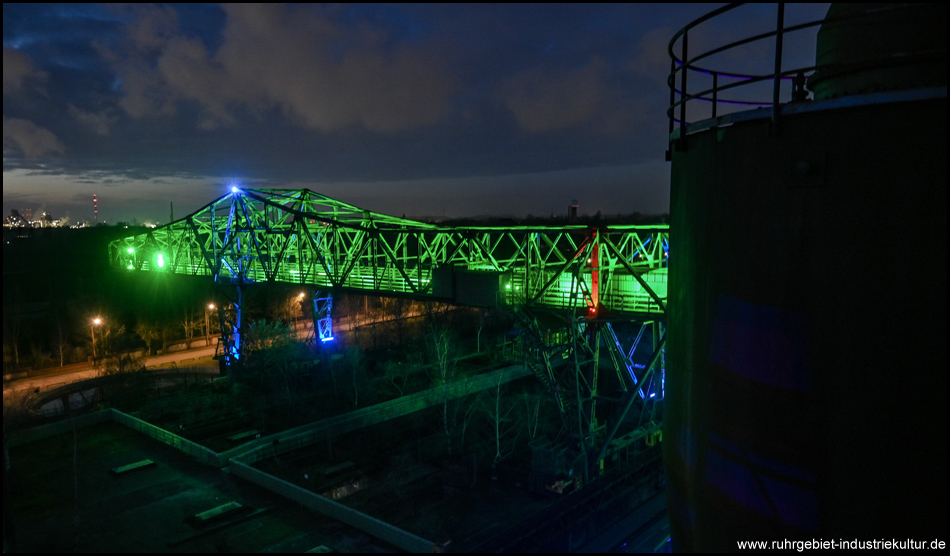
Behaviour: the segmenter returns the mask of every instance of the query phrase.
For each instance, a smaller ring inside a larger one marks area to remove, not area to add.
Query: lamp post
[[[205,322],[206,342],[206,346],[210,344],[210,336],[209,317],[209,313],[215,309],[215,304],[208,304],[205,313]]]
[[[299,305],[306,295],[302,292],[298,294],[296,303],[295,304],[293,313],[294,315],[294,332],[296,335],[297,327],[297,314],[300,309]]]
[[[100,325],[102,323],[102,319],[100,317],[96,317],[91,321],[90,328],[92,342],[93,356],[94,360],[97,357],[96,342],[94,331],[95,327]]]

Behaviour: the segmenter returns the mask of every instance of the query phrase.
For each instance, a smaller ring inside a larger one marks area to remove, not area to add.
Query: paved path
[[[28,376],[18,377],[4,382],[3,387],[4,404],[11,397],[27,391],[53,389],[75,382],[98,377],[100,372],[90,365],[71,365],[61,368],[57,367],[31,371]],[[180,363],[203,358],[209,358],[207,367],[217,366],[217,362],[209,359],[215,354],[216,340],[211,345],[177,351],[167,354],[146,357],[144,364],[147,368],[152,369],[173,363]],[[334,320],[334,328],[335,332],[346,331],[363,324],[352,323],[347,317]],[[302,322],[296,328],[298,339],[305,340],[312,334],[312,323]],[[402,318],[408,319],[418,317],[421,313],[410,313]]]
[[[30,376],[20,377],[4,382],[3,387],[4,404],[11,397],[27,391],[53,389],[72,383],[95,378],[101,374],[91,364],[81,366],[71,365],[64,368],[54,368],[31,371]],[[209,346],[173,352],[169,354],[147,357],[143,363],[148,368],[152,369],[171,363],[177,363],[202,358],[207,358],[207,367],[216,366],[217,362],[209,358],[214,355],[215,347]]]

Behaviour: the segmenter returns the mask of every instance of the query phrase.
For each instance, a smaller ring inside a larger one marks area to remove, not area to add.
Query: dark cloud
[[[30,88],[43,88],[47,77],[46,73],[36,68],[28,56],[4,45],[3,50],[3,96],[21,93]]]
[[[77,122],[90,129],[98,135],[108,135],[110,131],[110,125],[116,121],[117,117],[111,114],[112,110],[95,113],[83,110],[71,104],[68,104],[69,113],[75,118]]]
[[[122,79],[121,106],[133,119],[175,114],[180,103],[193,102],[201,108],[198,126],[203,129],[236,125],[243,114],[262,115],[276,109],[295,125],[321,131],[333,131],[355,125],[374,131],[390,132],[436,123],[450,112],[450,96],[457,88],[440,60],[430,51],[410,43],[391,44],[384,32],[365,26],[353,28],[339,24],[317,7],[241,4],[225,7],[226,17],[221,43],[215,52],[209,51],[202,39],[180,33],[175,12],[169,7],[143,10],[126,31],[135,50],[126,56],[119,50],[104,49]]]
[[[609,92],[604,73],[606,64],[601,60],[595,58],[580,68],[558,69],[552,72],[538,68],[520,72],[514,76],[502,87],[501,96],[506,106],[513,114],[519,125],[525,130],[531,132],[545,131],[578,125],[587,122],[599,112]]]
[[[3,146],[5,153],[8,148],[19,150],[29,160],[34,160],[42,156],[52,154],[60,154],[66,151],[61,141],[50,131],[28,120],[20,119],[3,119]]]
[[[4,197],[47,187],[51,199],[73,188],[107,187],[115,205],[142,212],[154,202],[158,215],[166,214],[169,197],[197,205],[220,195],[215,188],[233,179],[260,186],[330,188],[344,199],[348,193],[337,184],[354,184],[366,198],[388,199],[401,214],[440,198],[459,203],[458,213],[498,201],[500,213],[544,205],[533,197],[576,195],[572,179],[597,196],[584,206],[616,206],[612,213],[641,210],[626,203],[661,208],[666,201],[663,153],[667,145],[667,43],[677,28],[714,8],[708,5],[610,4],[356,4],[352,5],[214,4],[4,4]],[[702,44],[751,29],[742,19],[691,34],[691,44]],[[773,18],[768,9],[750,6],[750,23]],[[622,194],[609,194],[631,180]]]

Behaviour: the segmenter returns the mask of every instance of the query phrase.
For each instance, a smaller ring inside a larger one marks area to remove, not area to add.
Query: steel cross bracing
[[[539,314],[523,309],[514,312],[521,329],[519,337],[523,351],[525,365],[532,370],[552,396],[560,412],[564,431],[568,436],[568,459],[574,462],[571,466],[574,475],[588,481],[604,472],[604,462],[616,462],[619,453],[627,452],[640,437],[629,435],[629,431],[641,428],[647,423],[658,423],[661,419],[658,403],[663,400],[665,393],[665,325],[661,317],[647,320],[637,318],[590,318],[586,315],[569,317],[545,332],[541,330]]]
[[[466,305],[505,307],[522,319],[526,362],[555,396],[567,431],[572,431],[591,469],[607,456],[624,416],[635,404],[643,411],[662,395],[662,333],[656,327],[649,346],[640,346],[643,327],[663,322],[666,306],[669,238],[667,225],[448,227],[375,213],[307,190],[235,189],[196,212],[170,224],[110,243],[110,264],[119,269],[212,277],[220,288],[233,287],[231,306],[219,308],[225,357],[241,357],[241,287],[263,281],[308,285],[325,293],[314,296],[314,330],[319,339],[332,339],[329,293],[344,291],[448,301]],[[604,344],[623,392],[621,417],[598,417],[600,346]],[[538,329],[534,315],[541,311],[564,315],[564,325],[553,341]],[[639,325],[640,333],[617,334],[610,321]],[[643,363],[634,363],[638,345]]]
[[[578,226],[445,227],[371,212],[307,190],[241,189],[221,197],[187,217],[144,233],[112,242],[109,256],[114,267],[137,271],[162,272],[213,277],[218,283],[239,285],[263,282],[279,282],[310,285],[320,289],[451,300],[463,304],[574,310],[582,307],[593,313],[604,310],[613,315],[662,315],[666,309],[668,230],[667,225]]]

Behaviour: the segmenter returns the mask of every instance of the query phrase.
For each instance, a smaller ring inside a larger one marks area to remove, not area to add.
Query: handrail
[[[680,140],[684,139],[691,123],[710,118],[706,116],[689,120],[686,108],[693,100],[711,104],[711,118],[718,118],[720,105],[735,105],[753,107],[772,107],[771,116],[776,131],[781,112],[780,87],[782,81],[793,82],[792,101],[805,100],[808,94],[805,88],[806,79],[817,71],[833,65],[813,65],[791,68],[783,68],[782,58],[784,37],[788,34],[813,28],[829,22],[835,22],[864,17],[872,17],[879,12],[906,9],[903,5],[889,6],[863,13],[827,16],[816,20],[785,27],[785,3],[777,3],[777,17],[772,30],[739,39],[693,55],[689,49],[689,33],[705,23],[745,5],[741,3],[732,3],[715,10],[689,23],[674,35],[668,45],[671,67],[667,80],[670,91],[670,102],[667,111],[671,141],[678,128]],[[772,67],[759,73],[726,69],[716,69],[710,65],[699,63],[718,54],[763,41],[774,44],[774,54]],[[746,99],[733,96],[723,97],[722,93],[769,81],[773,83],[770,94]],[[914,55],[904,56],[900,60],[886,59],[850,60],[850,64],[858,67],[864,64],[898,64],[928,57],[926,52],[918,52]],[[712,86],[696,91],[689,89],[690,76],[705,76],[712,78]],[[723,83],[720,78],[728,81]]]
[[[701,24],[744,5],[740,3],[732,3],[713,11],[690,23],[674,35],[668,46],[668,52],[671,58],[671,70],[667,80],[671,93],[671,101],[667,113],[669,120],[669,131],[672,136],[678,124],[680,128],[680,137],[684,137],[689,126],[686,109],[689,101],[696,100],[712,103],[712,118],[717,117],[719,104],[739,105],[756,107],[773,106],[773,119],[778,117],[779,85],[782,80],[790,81],[805,71],[814,71],[814,67],[783,71],[781,62],[783,37],[787,33],[807,29],[821,24],[825,19],[784,27],[785,3],[778,3],[776,29],[748,37],[717,47],[690,58],[688,47],[688,32]],[[775,51],[773,71],[757,75],[733,71],[720,71],[696,65],[700,61],[721,53],[746,45],[775,37]],[[719,93],[768,80],[773,80],[772,98],[752,101],[735,98],[721,98]],[[697,92],[689,92],[688,87],[688,76],[690,72],[712,76],[713,87]],[[723,85],[719,83],[720,76],[737,81]],[[681,53],[677,55],[675,48],[679,40]],[[676,86],[677,77],[680,77],[680,88]],[[677,108],[680,113],[676,118]]]

